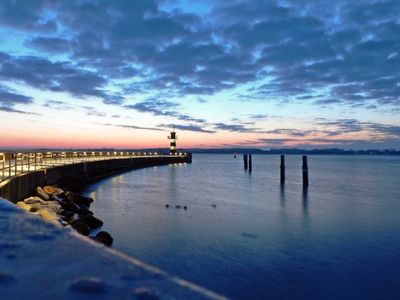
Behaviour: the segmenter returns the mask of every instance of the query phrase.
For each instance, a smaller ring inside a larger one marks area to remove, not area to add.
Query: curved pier
[[[156,153],[122,152],[64,152],[60,151],[58,152],[14,152],[0,153],[0,196],[9,200],[15,203],[33,193],[36,186],[43,186],[47,184],[57,184],[76,189],[105,176],[124,171],[145,167],[175,163],[191,163],[191,153],[179,153],[175,155],[163,155]]]

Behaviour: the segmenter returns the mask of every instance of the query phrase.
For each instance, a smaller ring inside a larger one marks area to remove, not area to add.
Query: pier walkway
[[[88,162],[110,160],[134,158],[155,158],[170,157],[170,155],[163,155],[157,152],[110,151],[59,151],[43,152],[37,151],[33,152],[21,151],[19,152],[13,151],[0,152],[0,182],[20,174],[33,171],[41,170],[58,166]],[[174,156],[182,157],[186,157],[188,153],[178,153]]]

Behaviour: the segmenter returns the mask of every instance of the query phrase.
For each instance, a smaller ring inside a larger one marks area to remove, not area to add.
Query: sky
[[[324,148],[367,149],[400,148],[400,1],[288,0],[177,1],[167,0],[59,0],[0,0],[0,148],[148,148],[168,146],[167,136],[174,124],[178,133],[178,148],[253,147],[265,149],[274,148]]]

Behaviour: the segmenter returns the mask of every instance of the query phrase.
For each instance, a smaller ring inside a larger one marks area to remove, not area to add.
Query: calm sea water
[[[153,265],[234,299],[322,299],[332,298],[351,299],[358,298],[381,299],[400,298],[400,157],[339,156],[309,156],[310,184],[307,192],[303,191],[301,181],[301,156],[286,156],[286,183],[282,188],[279,182],[279,156],[253,156],[253,173],[244,173],[241,156],[235,159],[230,155],[194,155],[193,163],[156,167],[132,171],[103,180],[89,187],[87,193],[96,200],[92,207],[95,212],[105,223],[104,229],[113,234],[115,248]],[[188,210],[176,209],[175,205],[186,205]],[[166,204],[173,206],[167,210]]]

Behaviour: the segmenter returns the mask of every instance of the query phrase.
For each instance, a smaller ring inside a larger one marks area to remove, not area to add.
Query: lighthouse
[[[168,136],[168,139],[170,139],[170,155],[176,155],[176,141],[178,137],[177,136],[175,131],[175,127],[174,125],[173,130],[170,134],[170,136]]]

